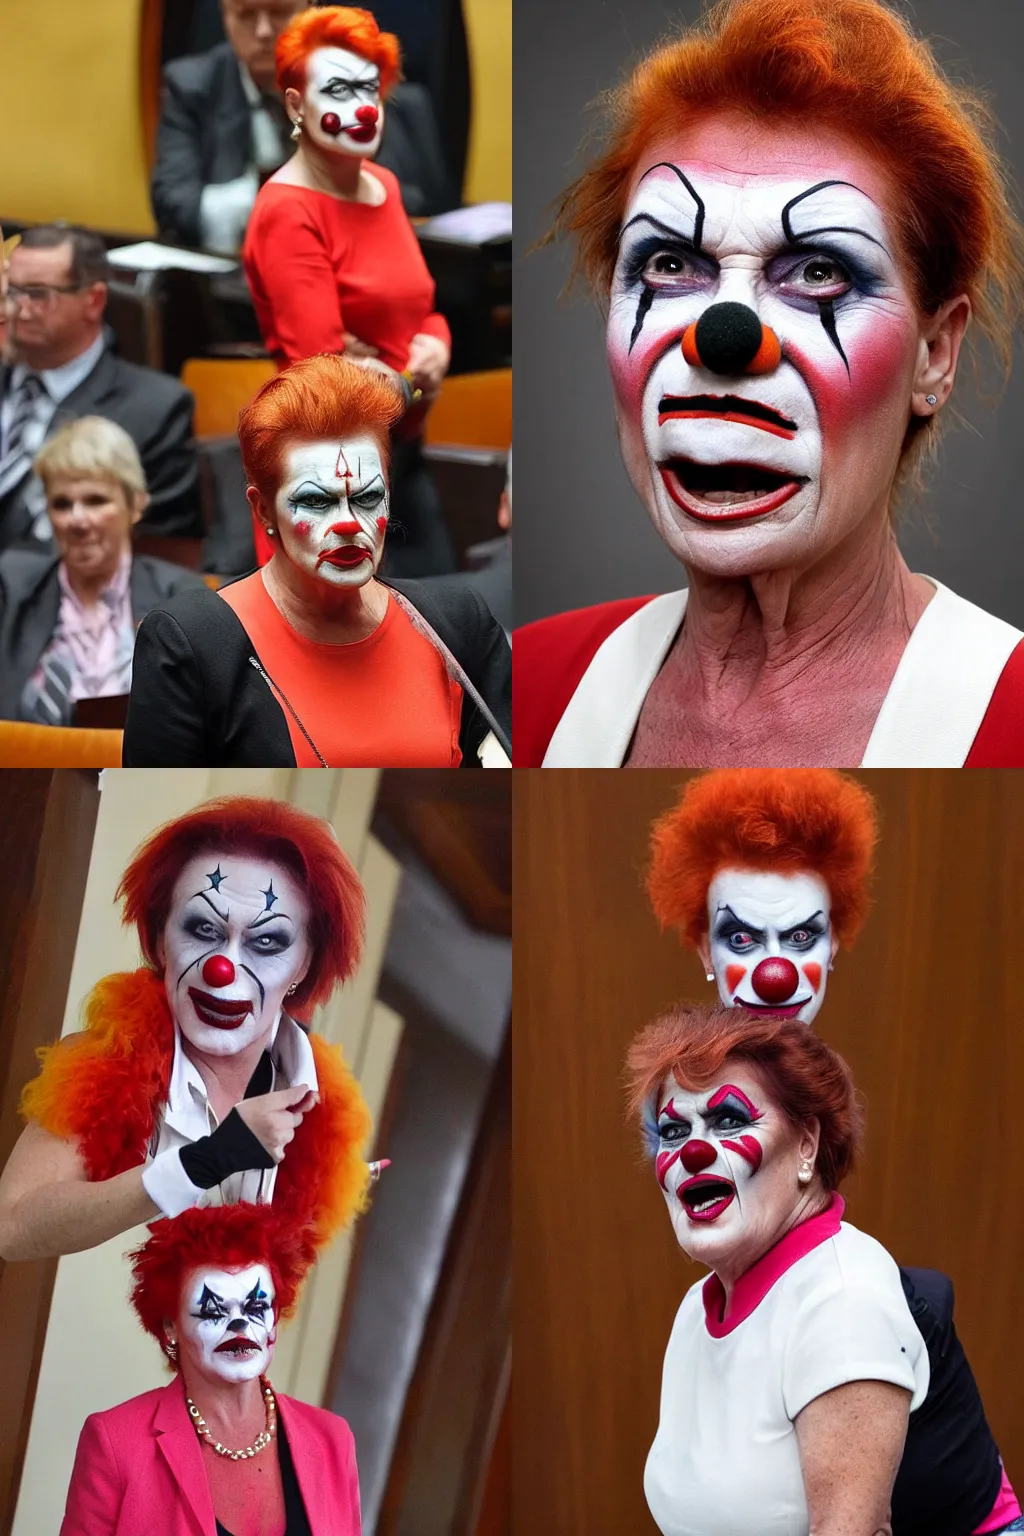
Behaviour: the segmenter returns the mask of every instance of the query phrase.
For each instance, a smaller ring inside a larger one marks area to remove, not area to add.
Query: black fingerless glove
[[[237,1108],[233,1108],[216,1130],[179,1150],[181,1165],[193,1185],[205,1190],[220,1184],[230,1175],[254,1169],[270,1169],[276,1166],[275,1160],[240,1115]]]

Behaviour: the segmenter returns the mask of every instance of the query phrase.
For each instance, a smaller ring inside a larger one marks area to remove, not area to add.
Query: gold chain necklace
[[[215,1440],[204,1419],[191,1398],[186,1396],[187,1407],[198,1437],[208,1443],[214,1452],[235,1461],[256,1456],[271,1443],[276,1431],[276,1399],[268,1380],[261,1376],[260,1382],[266,1404],[266,1425],[251,1445],[239,1450],[231,1450]]]

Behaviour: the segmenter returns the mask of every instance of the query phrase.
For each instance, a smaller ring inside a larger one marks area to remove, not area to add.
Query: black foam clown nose
[[[682,348],[686,360],[691,364],[725,376],[771,372],[778,366],[781,356],[781,347],[775,334],[770,327],[764,327],[756,313],[746,305],[733,301],[723,301],[711,305],[683,335]]]

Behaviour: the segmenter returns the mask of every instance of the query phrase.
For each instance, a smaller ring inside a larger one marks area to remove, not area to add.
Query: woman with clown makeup
[[[137,971],[105,977],[84,1004],[85,1028],[42,1052],[42,1072],[24,1091],[21,1110],[29,1121],[0,1179],[0,1255],[7,1260],[47,1257],[89,1249],[145,1221],[238,1202],[264,1206],[288,1226],[308,1261],[363,1203],[371,1175],[363,1156],[370,1131],[370,1113],[340,1051],[296,1022],[328,997],[358,966],[363,936],[363,891],[329,825],[279,801],[232,796],[210,802],[157,830],[135,854],[118,887],[125,922],[137,928],[145,965]]]
[[[654,823],[647,890],[660,925],[677,928],[684,942],[698,953],[723,1008],[741,1010],[739,1031],[754,1029],[753,1020],[806,1026],[818,1017],[835,954],[854,942],[865,918],[878,822],[872,797],[859,782],[828,769],[723,769],[691,778],[675,807]],[[1024,1529],[1020,1508],[1002,1465],[971,1369],[954,1328],[952,1281],[934,1270],[899,1268],[897,1283],[926,1347],[928,1389],[910,1418],[891,1494],[893,1536],[969,1536],[974,1533]],[[724,1151],[749,1171],[760,1156],[749,1140],[754,1124],[749,1102],[731,1102]],[[688,1209],[688,1187],[675,1202],[666,1190],[681,1246],[698,1258],[688,1237],[702,1234],[715,1213]],[[682,1148],[683,1169],[709,1177],[715,1170],[690,1168],[697,1154]],[[706,1059],[707,1042],[691,1046],[690,1065]],[[712,1090],[704,1107],[712,1117],[722,1108]],[[807,1529],[781,1524],[780,1533]],[[727,1033],[724,1014],[715,1027]]]
[[[396,512],[406,537],[389,555],[389,568],[399,575],[435,574],[454,570],[454,559],[434,486],[420,452],[419,435],[425,411],[438,392],[450,362],[451,335],[446,319],[434,310],[435,287],[402,202],[398,179],[382,165],[370,165],[382,141],[386,96],[400,75],[398,38],[380,31],[369,10],[327,5],[298,13],[276,44],[277,82],[293,125],[294,155],[259,191],[248,226],[242,256],[264,342],[280,366],[324,352],[339,353],[391,375],[402,392],[407,414],[396,426]],[[270,552],[256,530],[261,558]]]
[[[713,765],[1018,766],[1024,763],[1024,635],[906,566],[893,531],[896,500],[935,445],[952,398],[963,339],[985,338],[1007,365],[1024,292],[1024,250],[983,105],[948,78],[887,0],[717,0],[703,25],[651,53],[614,95],[606,150],[565,194],[557,228],[578,238],[578,260],[607,306],[607,346],[621,449],[632,484],[687,579],[675,593],[618,601],[537,622],[517,634],[517,764],[524,766]]]
[[[401,409],[392,383],[339,357],[323,355],[295,364],[266,383],[240,416],[239,437],[251,508],[274,554],[260,570],[213,593],[205,587],[149,613],[137,636],[123,750],[125,766],[284,766],[455,767],[504,762],[511,751],[511,657],[505,634],[476,593],[457,579],[382,580],[380,568],[391,518],[390,428]]]
[[[340,1416],[275,1393],[268,1378],[279,1323],[293,1309],[309,1260],[291,1225],[270,1208],[244,1205],[188,1212],[156,1226],[148,1242],[133,1255],[133,1305],[144,1328],[156,1338],[175,1374],[172,1382],[87,1419],[80,1438],[60,1536],[136,1536],[139,1531],[158,1529],[162,1536],[360,1536],[359,1488],[351,1429]]]

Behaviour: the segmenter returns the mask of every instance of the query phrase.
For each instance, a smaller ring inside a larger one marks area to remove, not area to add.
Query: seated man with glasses
[[[199,537],[203,532],[193,431],[193,398],[175,378],[122,361],[109,350],[104,332],[108,269],[105,247],[97,234],[70,226],[52,225],[28,229],[11,254],[8,266],[6,363],[0,364],[0,550],[16,543],[44,549],[53,545],[44,488],[32,470],[32,460],[44,441],[70,421],[86,416],[103,416],[124,428],[138,449],[151,498],[139,526],[142,533]]]
[[[175,59],[165,67],[163,101],[151,191],[154,216],[163,235],[211,251],[234,255],[240,250],[253,204],[261,182],[291,156],[291,124],[276,86],[275,43],[290,21],[308,6],[301,0],[221,0],[221,13],[227,40],[204,53]],[[399,84],[389,95],[383,141],[375,159],[397,175],[404,206],[410,215],[430,215],[458,205],[459,197],[446,168],[429,93],[422,85]]]

